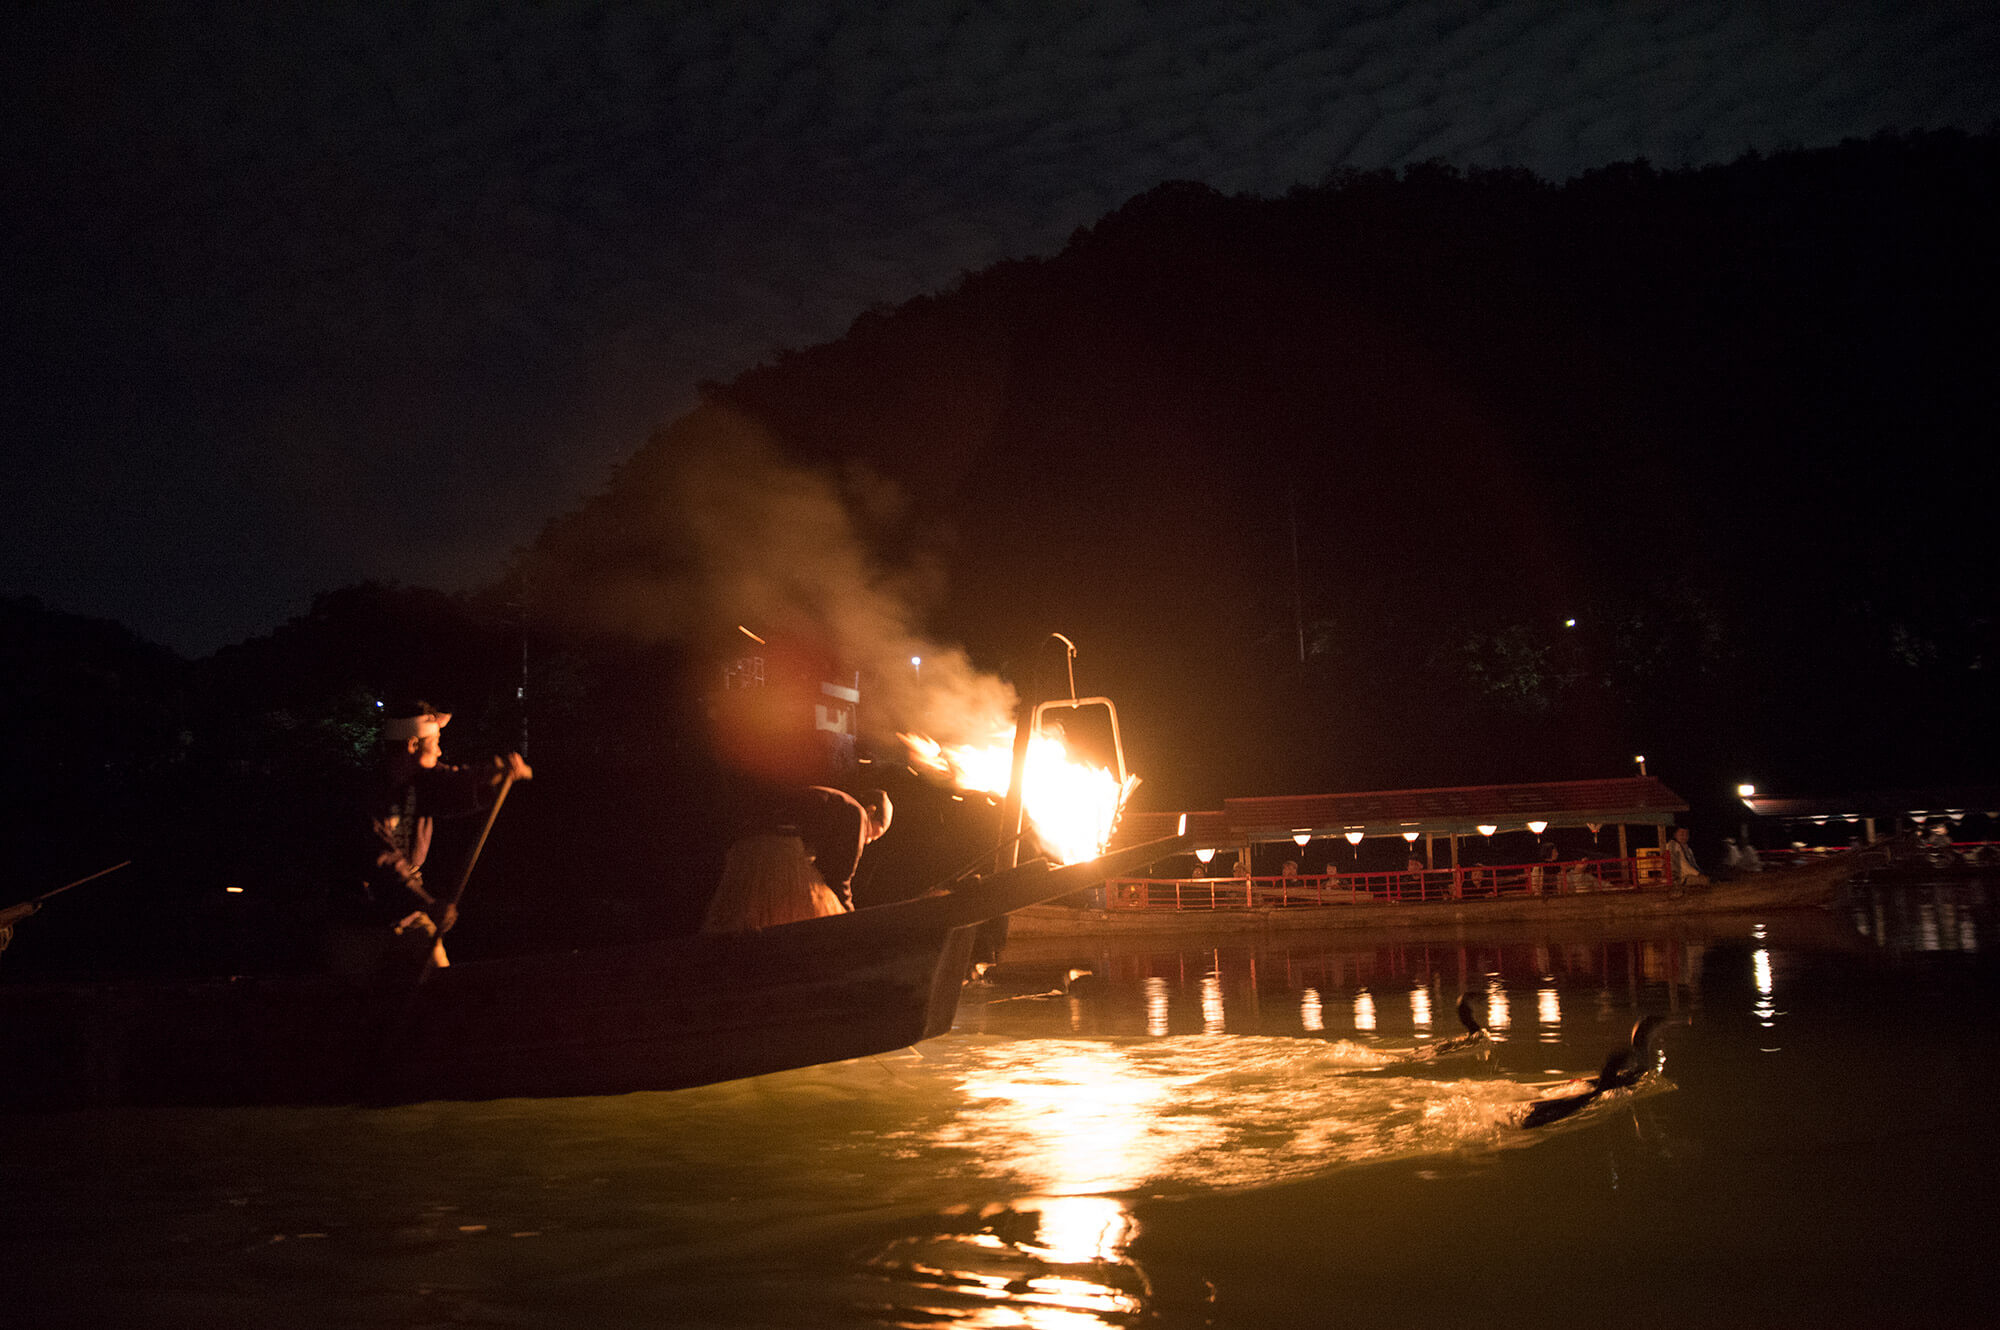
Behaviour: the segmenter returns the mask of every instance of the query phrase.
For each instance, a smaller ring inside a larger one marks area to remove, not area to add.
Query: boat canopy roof
[[[1882,819],[1908,818],[1914,821],[1949,816],[1955,820],[1974,813],[1992,816],[2000,809],[2000,786],[1944,786],[1927,788],[1866,791],[1839,795],[1786,797],[1757,794],[1746,797],[1743,802],[1758,816],[1797,820],[1827,821],[1834,819],[1857,821],[1864,817]]]
[[[1360,831],[1365,837],[1398,836],[1411,832],[1437,837],[1480,834],[1481,826],[1516,832],[1539,820],[1549,827],[1632,825],[1670,826],[1689,805],[1657,778],[1638,776],[1595,780],[1226,799],[1221,810],[1187,812],[1187,832],[1197,844],[1221,846],[1280,842],[1305,833],[1320,839]],[[1123,846],[1174,833],[1180,812],[1127,812],[1113,844]]]

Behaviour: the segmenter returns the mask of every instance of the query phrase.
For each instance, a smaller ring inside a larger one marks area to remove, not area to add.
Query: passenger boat
[[[329,977],[246,978],[195,982],[0,986],[0,1108],[39,1109],[102,1105],[377,1104],[537,1096],[601,1095],[687,1087],[900,1049],[950,1029],[978,924],[1186,851],[1186,838],[1168,838],[1057,869],[1038,861],[918,899],[744,933],[675,938],[583,952],[457,963],[406,991],[366,993]]]
[[[1831,907],[1842,884],[1873,862],[1864,851],[1850,851],[1798,866],[1774,869],[1727,882],[1676,890],[1661,885],[1575,892],[1524,892],[1485,899],[1382,900],[1363,893],[1345,893],[1319,904],[1308,898],[1285,900],[1250,891],[1236,904],[1211,895],[1195,909],[1147,902],[1142,908],[1083,908],[1049,903],[1022,910],[1009,919],[1009,937],[1175,934],[1275,933],[1329,929],[1444,929],[1509,922],[1585,924],[1633,919]],[[1114,891],[1113,898],[1135,899],[1133,893]],[[1113,887],[1150,885],[1138,880]]]

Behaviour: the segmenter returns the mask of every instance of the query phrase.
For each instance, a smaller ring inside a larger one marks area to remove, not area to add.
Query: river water
[[[1207,1326],[1550,1324],[1825,1326],[1947,1324],[1996,1292],[1985,1213],[1996,1176],[1993,913],[1985,888],[1942,886],[1867,893],[1839,912],[1559,935],[1520,931],[1449,940],[1325,934],[1261,945],[1215,939],[1113,945],[1022,940],[963,1000],[953,1033],[903,1053],[678,1093],[371,1110],[112,1111],[13,1119],[0,1150],[0,1324],[11,1326]],[[1519,1126],[1531,1102],[1593,1072],[1643,1014],[1662,1014],[1640,1079],[1549,1128]],[[1461,992],[1492,1033],[1485,1049],[1434,1058]]]

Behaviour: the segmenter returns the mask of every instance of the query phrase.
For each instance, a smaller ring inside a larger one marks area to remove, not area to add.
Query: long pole
[[[39,903],[88,882],[130,865],[134,861],[126,860],[61,886],[34,898],[34,903]]]
[[[507,794],[515,779],[515,773],[510,769],[504,777],[482,829],[468,857],[455,889],[446,904],[456,906],[462,899],[472,872]]]

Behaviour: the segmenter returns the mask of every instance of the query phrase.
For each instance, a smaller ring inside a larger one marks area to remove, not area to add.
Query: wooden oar
[[[508,792],[517,777],[510,768],[505,775],[479,835],[468,856],[452,894],[446,899],[445,904],[455,909],[462,899],[473,870]]]

